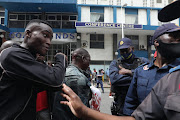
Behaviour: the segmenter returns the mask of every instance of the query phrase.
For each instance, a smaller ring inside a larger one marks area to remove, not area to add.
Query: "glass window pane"
[[[100,13],[91,13],[90,20],[92,22],[104,22],[104,14]]]
[[[4,24],[4,18],[1,18],[1,24]]]
[[[62,21],[62,28],[66,28],[64,29],[71,28],[75,28],[75,22],[72,22]]]
[[[25,26],[24,27],[25,21],[9,21],[9,26],[12,28],[24,28]]]
[[[77,19],[76,16],[70,16],[70,20],[76,20]]]
[[[5,12],[0,12],[0,16],[4,16],[5,14]]]
[[[61,15],[57,15],[57,20],[61,20]]]
[[[104,47],[104,42],[90,42],[90,48],[96,48],[103,49]]]
[[[90,34],[90,40],[95,41],[96,41],[96,34]]]
[[[98,37],[98,41],[104,41],[104,34],[99,34]]]
[[[48,16],[48,20],[55,20],[57,18],[54,16]]]
[[[138,16],[136,15],[130,14],[126,14],[125,19],[125,23],[128,24],[138,24]]]
[[[18,20],[25,20],[25,15],[18,15]]]
[[[17,15],[10,15],[9,19],[17,19]]]
[[[62,20],[69,20],[69,16],[65,15],[63,15],[62,18]]]

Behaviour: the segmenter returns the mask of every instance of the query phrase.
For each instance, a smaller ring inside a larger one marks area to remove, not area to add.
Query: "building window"
[[[138,9],[125,9],[125,23],[128,24],[138,24]]]
[[[139,36],[135,35],[126,35],[124,36],[132,40],[132,45],[133,45],[135,50],[139,50]]]
[[[0,24],[4,24],[4,18],[0,18],[1,19]]]
[[[90,34],[90,48],[104,49],[104,34]]]
[[[13,14],[9,16],[9,19],[12,20],[17,20],[18,16],[17,18],[17,15],[13,15]]]
[[[157,3],[162,3],[162,0],[157,0]]]
[[[90,22],[104,22],[104,8],[95,7],[91,7],[90,10],[91,14],[90,15]]]
[[[53,28],[66,29],[75,29],[75,21],[77,21],[77,16],[76,14],[72,14],[58,13],[57,14],[53,13],[46,13],[45,15],[40,13],[10,13],[9,16],[9,22],[8,24],[10,28],[25,28],[25,27],[29,22],[30,20],[35,19],[44,19],[48,21],[52,26]]]
[[[4,16],[5,12],[0,12],[0,16]]]

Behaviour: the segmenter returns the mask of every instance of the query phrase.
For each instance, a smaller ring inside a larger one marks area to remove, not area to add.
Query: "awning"
[[[9,28],[7,28],[7,27],[0,24],[0,32],[9,32]]]
[[[76,9],[77,4],[77,0],[0,0],[0,5],[2,6],[9,11],[18,12],[70,12],[77,13],[77,7]]]

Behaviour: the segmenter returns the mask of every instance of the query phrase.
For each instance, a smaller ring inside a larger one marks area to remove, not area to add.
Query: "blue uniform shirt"
[[[132,78],[133,77],[129,75],[125,75],[119,74],[119,67],[117,65],[117,60],[113,60],[110,65],[109,70],[109,75],[111,83],[113,86],[129,86],[131,82]],[[148,59],[141,57],[143,58],[140,58],[143,64],[144,63],[148,63],[149,61]],[[125,63],[123,64],[130,65],[132,64]],[[134,73],[134,69],[130,70],[133,72],[131,73]],[[136,56],[135,58],[137,58]]]
[[[179,65],[180,63],[180,61],[176,59],[176,60],[171,63],[167,65],[162,67],[163,68],[158,68],[158,67],[154,65],[154,60],[150,62],[152,63],[146,64],[144,64],[140,66],[136,69],[134,74],[133,79],[128,90],[128,92],[126,96],[125,103],[123,111],[125,115],[131,115],[133,112],[138,106],[146,97],[150,92],[155,84],[164,76],[169,73],[169,70],[174,67]]]

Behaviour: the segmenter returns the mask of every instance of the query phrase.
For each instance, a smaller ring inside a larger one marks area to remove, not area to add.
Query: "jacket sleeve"
[[[124,106],[123,113],[126,115],[130,116],[137,107],[139,104],[138,105],[137,90],[137,69],[136,69],[131,83],[126,96]]]
[[[2,53],[0,58],[1,64],[3,68],[6,72],[12,79],[13,80],[29,80],[33,82],[39,83],[39,85],[43,85],[51,87],[59,87],[62,83],[64,77],[65,71],[65,59],[63,55],[59,54],[55,56],[55,60],[56,64],[52,67],[49,66],[36,61],[34,57],[29,53],[25,50],[23,52],[23,50],[21,51],[12,51],[7,54],[5,50],[3,53]]]
[[[146,98],[138,107],[132,114],[133,118],[134,116],[136,120],[164,120],[166,119],[163,110],[163,106],[161,104],[159,99],[154,90],[151,91],[151,92]]]
[[[132,77],[128,75],[125,75],[119,74],[119,69],[117,65],[116,66],[116,62],[117,61],[113,60],[110,65],[109,71],[109,75],[111,82],[112,86],[113,85],[121,84],[122,86],[125,85],[129,84],[132,79]]]

